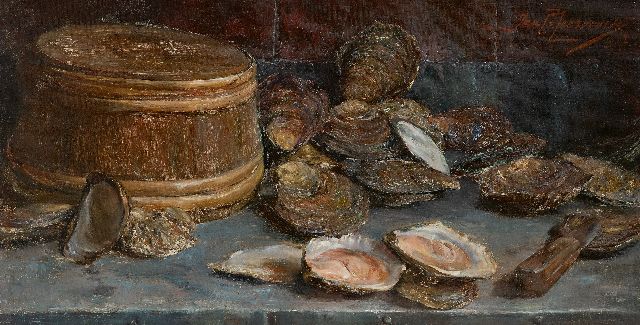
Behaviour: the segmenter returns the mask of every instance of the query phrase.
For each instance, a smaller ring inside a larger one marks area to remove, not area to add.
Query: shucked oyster
[[[402,296],[410,300],[415,301],[429,308],[443,310],[461,308],[472,302],[478,296],[478,287],[475,281],[464,281],[431,277],[415,269],[409,268],[403,274],[395,290]]]
[[[564,154],[562,157],[586,173],[592,175],[592,178],[585,184],[584,191],[587,195],[594,197],[610,205],[629,206],[640,207],[640,175],[617,166],[612,163],[592,158],[581,157],[573,154]]]
[[[252,278],[271,283],[287,283],[294,282],[297,277],[301,274],[303,250],[301,247],[291,244],[279,244],[258,248],[238,251],[229,256],[227,259],[219,263],[210,263],[208,267],[214,271]]]
[[[306,246],[303,259],[303,278],[308,282],[332,290],[337,290],[351,293],[362,294],[372,292],[389,290],[397,283],[405,267],[382,243],[357,235],[346,235],[340,238],[330,238],[324,237],[312,239]]]
[[[330,151],[339,155],[359,159],[378,159],[393,156],[392,145],[392,134],[386,115],[375,106],[355,100],[350,100],[342,103],[332,109],[332,115],[325,126],[324,133],[319,136],[319,141]]]
[[[363,190],[346,177],[330,171],[312,167],[300,162],[289,162],[277,167],[278,181],[276,187],[276,195],[274,207],[272,212],[267,211],[268,215],[275,217],[284,228],[302,236],[341,235],[355,231],[367,221],[369,210],[369,200]]]
[[[450,189],[459,189],[460,186],[459,181],[452,177],[435,170],[425,164],[420,162],[393,159],[391,160],[369,161],[345,161],[345,168],[348,174],[352,176],[359,182],[372,190],[372,194],[376,197],[378,203],[395,206],[398,201],[402,203],[410,203],[427,200],[433,198],[433,193]]]
[[[640,241],[640,208],[623,208],[610,207],[604,208],[584,210],[567,216],[562,222],[555,226],[550,231],[551,237],[561,237],[584,224],[592,218],[596,218],[600,225],[601,231],[581,252],[581,256],[594,257],[605,257],[615,254],[624,249],[631,246]]]
[[[482,197],[487,203],[496,205],[500,210],[528,215],[554,209],[577,196],[584,184],[589,180],[590,176],[584,173],[567,161],[535,158],[523,158],[513,162],[490,169],[480,174],[478,179]]]
[[[385,241],[401,258],[407,265],[418,269],[427,274],[437,277],[468,279],[488,278],[495,273],[497,266],[492,256],[484,246],[473,241],[467,236],[437,221],[417,225],[407,228],[393,231],[384,236]]]

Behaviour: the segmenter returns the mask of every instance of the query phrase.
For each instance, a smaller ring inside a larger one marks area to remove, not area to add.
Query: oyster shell
[[[328,96],[326,92],[317,88],[312,81],[303,79],[287,74],[276,74],[268,77],[261,85],[259,94],[260,100],[260,117],[266,136],[275,147],[283,151],[292,151],[305,143],[319,132],[324,124],[328,113],[329,103]]]
[[[282,174],[276,186],[276,196],[272,211],[270,202],[264,205],[266,215],[275,218],[284,229],[302,236],[340,235],[352,232],[359,228],[366,222],[369,212],[369,201],[364,191],[346,177],[328,170],[313,168],[303,163],[298,162],[294,163],[289,162],[278,167],[278,174]],[[288,170],[296,170],[300,170],[296,172],[284,172]]]
[[[491,107],[472,107],[468,108],[457,108],[435,116],[429,117],[429,121],[439,129],[444,135],[445,149],[465,152],[470,153],[476,153],[493,147],[501,141],[503,136],[512,132],[513,128],[510,122],[504,114],[498,109]]]
[[[592,158],[582,157],[572,154],[565,154],[561,157],[568,161],[586,173],[592,175],[592,178],[585,184],[583,192],[588,195],[610,205],[640,207],[640,175],[617,166],[609,162]]]
[[[303,251],[302,247],[292,244],[279,244],[264,247],[237,251],[229,256],[226,260],[218,263],[211,263],[208,265],[213,271],[251,278],[270,283],[292,283],[301,274]]]
[[[406,121],[420,128],[436,143],[439,148],[443,148],[443,133],[427,118],[432,115],[429,109],[415,101],[408,99],[390,99],[377,104],[379,108],[387,114],[389,120],[392,121],[401,120]]]
[[[328,156],[322,152],[314,146],[310,144],[306,144],[301,147],[292,155],[288,159],[289,162],[302,162],[309,165],[309,166],[326,169],[336,169],[339,167],[339,163],[332,158]]]
[[[415,269],[409,268],[403,274],[395,290],[402,296],[408,299],[419,303],[429,308],[443,310],[462,308],[472,302],[478,295],[478,287],[475,281],[465,281],[430,277]]]
[[[361,32],[341,47],[337,55],[337,66],[339,70],[342,94],[345,99],[357,99],[369,102],[376,102],[385,98],[391,98],[400,96],[407,92],[417,77],[420,58],[420,52],[414,37],[397,25],[376,22],[371,26]]]
[[[584,210],[569,215],[564,218],[562,222],[553,227],[549,232],[552,238],[561,237],[580,226],[591,218],[596,218],[600,224],[601,231],[581,252],[581,256],[590,257],[605,257],[613,255],[628,247],[632,246],[640,240],[640,208],[611,208],[604,208]]]
[[[87,176],[86,185],[77,211],[69,228],[69,232],[63,248],[63,255],[74,262],[82,264],[88,264],[92,262],[102,254],[111,250],[118,240],[124,223],[129,214],[129,206],[127,197],[122,187],[116,180],[99,173],[94,173]]]
[[[533,158],[524,158],[484,171],[478,178],[482,199],[486,202],[503,211],[528,215],[554,209],[577,196],[590,177],[568,162],[560,160]]]
[[[443,153],[437,143],[421,128],[405,120],[394,120],[392,123],[395,133],[407,149],[411,154],[432,168],[438,171],[448,175],[450,174],[450,169]]]
[[[439,221],[435,221],[416,225],[406,228],[393,231],[385,235],[384,239],[388,246],[397,253],[404,262],[411,267],[418,269],[426,274],[438,277],[465,279],[475,279],[491,277],[496,272],[497,266],[495,261],[486,247],[473,241],[466,235],[446,226]]]
[[[452,177],[442,173],[420,162],[402,160],[398,159],[389,159],[391,160],[369,161],[349,161],[345,163],[345,167],[348,173],[365,186],[378,192],[388,194],[414,194],[429,193],[451,189],[460,189],[459,181]]]
[[[332,238],[324,237],[312,239],[306,246],[303,259],[303,278],[309,283],[324,287],[329,290],[335,290],[358,294],[390,290],[398,281],[405,267],[382,243],[359,235],[346,235],[339,238]]]
[[[359,159],[379,159],[393,156],[392,143],[393,137],[386,115],[374,106],[366,103],[354,100],[348,100],[336,106],[332,109],[332,115],[325,126],[324,133],[317,138],[328,150],[339,155]]]
[[[121,251],[136,257],[164,257],[176,254],[194,245],[196,241],[192,234],[195,229],[196,224],[189,214],[182,210],[175,208],[170,208],[152,211],[139,208],[131,209],[129,216],[124,224],[119,241],[119,247]]]
[[[52,240],[59,239],[63,234],[68,222],[72,217],[74,210],[71,205],[62,203],[35,203],[18,207],[1,206],[0,210],[0,245],[4,246],[29,242],[44,242]]]

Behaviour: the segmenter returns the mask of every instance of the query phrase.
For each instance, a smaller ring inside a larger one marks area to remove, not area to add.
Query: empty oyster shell
[[[448,175],[450,174],[450,169],[445,158],[444,154],[436,142],[421,128],[405,120],[394,120],[392,123],[395,134],[399,137],[406,148],[417,158],[432,168],[438,171]]]
[[[560,160],[533,158],[524,158],[487,170],[478,176],[482,199],[487,203],[494,205],[502,211],[519,213],[527,215],[554,209],[575,197],[581,190],[583,185],[588,181],[590,177],[568,162]]]
[[[260,111],[261,121],[267,137],[274,146],[280,150],[291,151],[305,143],[321,130],[328,112],[329,104],[328,96],[326,92],[317,88],[310,80],[306,80],[287,74],[277,74],[269,76],[261,85],[259,95],[260,99]]]
[[[473,281],[465,281],[430,277],[417,270],[410,268],[404,272],[395,290],[402,296],[408,299],[419,303],[429,308],[443,310],[462,308],[472,302],[478,295],[478,285]]]
[[[330,151],[339,155],[359,159],[378,159],[393,156],[392,145],[392,133],[386,115],[374,106],[355,100],[350,100],[332,108],[332,115],[325,126],[324,133],[319,136],[319,141]]]
[[[504,135],[512,132],[512,125],[505,115],[498,109],[490,107],[475,107],[471,108],[457,108],[428,118],[430,123],[434,124],[444,135],[445,147],[448,150],[455,150],[469,153],[478,152],[491,148],[500,142]]]
[[[238,251],[232,254],[225,260],[219,263],[211,263],[208,265],[213,271],[251,278],[270,283],[292,283],[301,274],[303,251],[302,247],[292,244],[278,244],[259,248],[243,250]]]
[[[346,235],[339,238],[332,238],[324,237],[312,239],[306,246],[303,259],[303,278],[308,282],[325,288],[329,290],[335,290],[358,294],[390,290],[398,281],[405,267],[382,243],[359,235]]]
[[[432,115],[429,109],[417,102],[409,99],[390,99],[377,104],[380,109],[386,113],[390,121],[399,120],[406,121],[420,128],[437,144],[440,149],[443,145],[443,135],[435,125],[427,118]]]
[[[176,254],[188,248],[192,247],[195,243],[195,239],[191,234],[195,230],[196,224],[189,214],[182,210],[175,208],[169,208],[162,210],[150,211],[139,208],[131,210],[129,216],[126,220],[122,230],[119,242],[119,249],[126,253],[138,257],[164,257]]]
[[[18,207],[4,206],[0,208],[0,244],[1,246],[31,242],[44,242],[57,239],[61,237],[68,222],[71,218],[73,214],[73,208],[70,204],[56,203],[35,203]]]
[[[570,162],[587,174],[592,175],[592,178],[584,185],[584,193],[601,201],[611,205],[640,207],[640,175],[617,166],[609,162],[592,158],[581,157],[573,154],[565,154],[561,157]]]
[[[384,238],[385,242],[394,250],[407,265],[421,270],[425,273],[437,277],[441,277],[465,279],[472,279],[487,278],[493,275],[497,269],[497,265],[490,252],[487,251],[486,247],[473,241],[466,235],[446,226],[438,221],[434,221],[413,226],[388,233]]]
[[[340,75],[342,92],[344,99],[357,99],[369,102],[376,102],[382,99],[397,97],[407,92],[417,77],[420,58],[420,52],[414,37],[397,25],[376,22],[341,47],[337,56],[337,65]]]
[[[589,220],[589,218],[596,218],[600,224],[601,231],[581,252],[581,256],[592,257],[605,257],[613,255],[628,247],[632,246],[640,240],[640,208],[600,208],[580,211],[569,215],[560,223],[553,227],[550,231],[551,237],[561,237]]]
[[[63,249],[63,255],[74,262],[84,264],[90,263],[102,254],[111,250],[118,240],[123,225],[129,214],[128,200],[122,187],[116,180],[99,173],[94,173],[87,176],[86,185],[78,209],[70,226],[70,230]]]
[[[524,133],[517,133],[505,136],[493,147],[478,153],[464,155],[452,164],[453,175],[474,175],[488,168],[493,167],[521,158],[529,156],[535,156],[543,152],[547,144],[546,140],[540,138],[536,136]]]
[[[460,185],[458,180],[434,169],[421,162],[409,161],[397,159],[390,160],[370,161],[349,161],[345,163],[347,172],[351,175],[358,181],[369,188],[382,193],[393,194],[412,194],[429,193],[451,189],[459,189]]]
[[[369,212],[369,200],[363,190],[346,177],[328,170],[316,169],[302,163],[286,163],[295,164],[306,171],[297,174],[303,176],[297,181],[295,177],[284,176],[277,182],[275,203],[272,211],[269,203],[264,205],[266,215],[275,218],[285,229],[302,236],[341,235],[355,231],[366,222]],[[314,181],[308,181],[304,178],[317,179]]]

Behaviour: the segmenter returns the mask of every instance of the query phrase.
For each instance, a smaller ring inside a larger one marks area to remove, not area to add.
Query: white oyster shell
[[[396,285],[405,267],[397,257],[380,242],[358,235],[349,234],[338,238],[323,237],[312,239],[306,247],[303,260],[304,266],[304,279],[309,282],[331,290],[335,289],[351,293],[361,294],[389,290]],[[340,257],[335,256],[334,252],[339,252]]]
[[[468,236],[449,227],[438,221],[435,221],[393,231],[385,236],[385,241],[408,265],[416,267],[428,273],[439,277],[462,278],[474,279],[491,277],[496,271],[497,267],[495,260],[485,246],[471,240]]]
[[[393,128],[408,150],[417,158],[423,161],[430,167],[445,174],[450,175],[450,168],[447,163],[444,155],[442,151],[429,135],[428,135],[419,127],[409,122],[402,120],[398,120],[393,123]]]
[[[230,255],[226,260],[219,263],[211,263],[207,266],[214,271],[252,278],[271,283],[287,283],[294,282],[301,272],[301,262],[303,254],[302,248],[293,244],[278,244],[275,245],[252,249],[242,250],[236,252]]]

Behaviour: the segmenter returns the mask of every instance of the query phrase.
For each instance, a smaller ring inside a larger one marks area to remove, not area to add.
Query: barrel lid
[[[37,48],[49,63],[64,70],[102,77],[165,81],[211,80],[239,74],[249,69],[254,61],[245,53],[231,44],[202,35],[158,27],[127,25],[73,25],[60,28],[41,35],[37,41]]]

